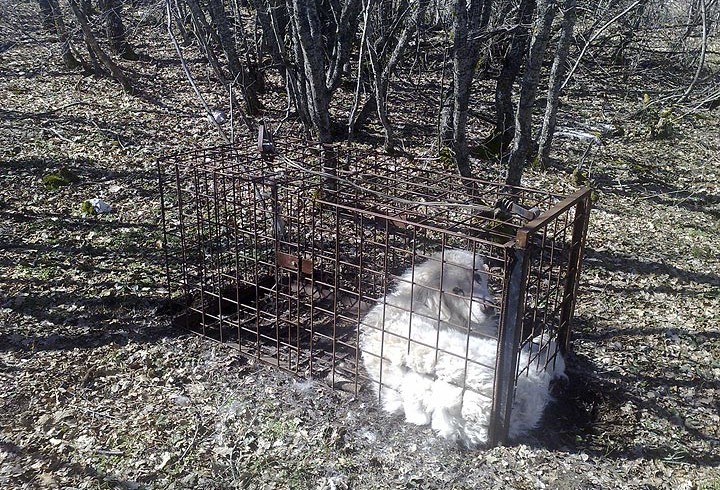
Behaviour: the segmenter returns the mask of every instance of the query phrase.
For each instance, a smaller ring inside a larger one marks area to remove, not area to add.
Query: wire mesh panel
[[[585,189],[567,198],[528,188],[516,188],[450,175],[424,162],[354,150],[289,144],[271,153],[228,147],[200,150],[160,160],[159,172],[169,292],[188,307],[175,322],[218,341],[234,344],[242,353],[299,375],[326,380],[333,386],[357,393],[367,386],[388,411],[403,412],[410,422],[432,424],[441,434],[473,444],[502,442],[515,431],[525,391],[536,386],[537,377],[563,373],[563,352],[567,349],[589,209],[589,192]]]

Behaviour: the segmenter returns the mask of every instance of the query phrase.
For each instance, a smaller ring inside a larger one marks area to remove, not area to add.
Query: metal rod
[[[574,312],[580,276],[585,243],[591,208],[590,193],[584,193],[582,199],[577,202],[574,219],[570,256],[568,260],[568,268],[560,315],[560,328],[558,334],[558,343],[564,353],[570,350],[570,323]]]
[[[498,340],[491,420],[489,427],[488,441],[491,446],[503,444],[507,441],[513,400],[519,348],[525,302],[524,295],[527,278],[528,268],[525,249],[516,246],[506,250],[508,255],[505,286],[503,310],[498,335]]]

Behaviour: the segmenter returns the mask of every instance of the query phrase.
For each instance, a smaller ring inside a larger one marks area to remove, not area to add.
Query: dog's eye
[[[454,294],[464,296],[464,292],[461,288],[457,287],[454,287],[452,291]]]

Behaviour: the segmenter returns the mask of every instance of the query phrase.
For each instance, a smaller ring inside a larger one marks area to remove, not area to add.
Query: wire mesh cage
[[[404,411],[409,421],[431,424],[442,433],[455,430],[467,443],[504,443],[513,433],[513,417],[524,409],[520,394],[537,373],[561,374],[569,342],[590,204],[588,188],[566,197],[528,188],[510,188],[495,183],[449,175],[428,162],[349,149],[290,142],[283,147],[245,148],[230,146],[199,150],[164,158],[158,163],[169,294],[187,307],[175,322],[210,338],[236,346],[243,354],[299,375],[328,381],[332,386],[352,392],[370,389],[388,411]],[[440,407],[432,399],[455,400]],[[463,420],[458,430],[452,417]]]

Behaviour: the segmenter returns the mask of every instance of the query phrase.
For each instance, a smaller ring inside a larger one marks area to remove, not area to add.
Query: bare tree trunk
[[[288,95],[288,118],[292,107],[297,110],[299,118],[307,129],[313,127],[305,91],[304,77],[297,68],[302,65],[302,51],[296,38],[296,34],[291,25],[290,14],[292,8],[286,0],[266,0],[265,6],[269,20],[270,33],[277,51],[277,67],[285,82]],[[285,39],[290,27],[291,38],[290,49],[285,46]],[[296,63],[291,62],[294,56]],[[264,0],[255,0],[259,2]]]
[[[312,110],[307,79],[305,72],[305,58],[298,32],[292,20],[293,16],[291,14],[290,19],[292,43],[291,46],[293,63],[289,59],[286,63],[287,71],[287,84],[291,91],[291,96],[295,104],[298,114],[306,129],[310,131],[315,129],[313,118],[311,114]],[[292,5],[290,5],[290,11],[292,11]],[[293,0],[286,0],[290,2]]]
[[[392,153],[394,145],[394,139],[391,125],[387,116],[387,110],[385,94],[383,91],[382,68],[379,61],[374,42],[370,41],[373,37],[372,33],[373,29],[370,24],[368,27],[368,34],[366,41],[367,53],[370,64],[372,74],[371,81],[372,79],[373,97],[375,101],[376,112],[383,129],[385,137],[384,150]],[[365,6],[366,10],[370,8],[370,1]]]
[[[179,32],[182,38],[182,45],[186,47],[192,45],[193,40],[191,36],[191,31],[193,35],[197,35],[193,29],[193,24],[192,15],[187,11],[185,2],[181,0],[166,0],[166,3],[170,1],[170,9],[172,14],[178,21],[176,25]],[[133,7],[135,2],[133,1]]]
[[[211,47],[211,41],[220,43],[217,33],[210,27],[204,14],[196,0],[184,0],[189,8],[192,21],[196,37],[213,70],[225,86],[228,82],[228,78],[221,68],[219,60]],[[182,24],[182,19],[178,19],[178,26]]]
[[[93,10],[91,2],[91,0],[80,0],[80,6],[82,10],[82,11],[86,16],[87,17],[97,14],[97,12]]]
[[[532,142],[532,109],[534,105],[543,60],[551,32],[552,23],[556,12],[555,0],[543,0],[539,3],[536,20],[533,27],[534,34],[531,45],[520,90],[520,97],[516,114],[515,131],[512,150],[508,164],[508,172],[505,184],[516,186],[520,184],[523,171],[529,155]]]
[[[331,139],[329,109],[329,91],[325,81],[325,69],[322,38],[319,19],[315,0],[292,0],[292,22],[296,47],[296,56],[299,57],[298,62],[302,62],[302,77],[310,118],[318,138],[321,144],[329,143]]]
[[[373,75],[372,80],[376,111],[384,130],[385,140],[384,149],[388,152],[394,151],[395,144],[392,126],[388,118],[387,98],[390,82],[404,51],[408,44],[411,32],[416,32],[419,19],[423,16],[429,0],[420,0],[414,5],[407,6],[396,21],[398,26],[403,26],[398,36],[387,36],[382,44],[384,47],[381,53],[376,52],[376,43],[372,42],[372,32],[365,37],[365,43]],[[370,1],[364,8],[370,9]],[[372,27],[368,25],[368,30],[372,31]]]
[[[239,81],[242,91],[245,104],[245,109],[249,115],[255,115],[259,113],[260,106],[257,94],[257,88],[254,81],[241,62],[237,54],[235,47],[235,38],[230,29],[222,0],[208,0],[208,9],[218,34],[220,42],[228,62],[228,67],[232,75],[233,79]]]
[[[345,0],[341,8],[341,13],[336,25],[335,41],[328,71],[327,84],[328,88],[332,92],[340,85],[345,66],[349,61],[353,42],[358,25],[361,0]]]
[[[263,59],[263,46],[262,37],[255,28],[252,32],[248,32],[245,27],[245,22],[243,18],[243,12],[248,10],[251,6],[249,0],[231,0],[232,6],[229,19],[234,27],[234,37],[239,47],[240,51],[239,56],[244,58],[244,66],[249,77],[252,82],[256,94],[261,94],[265,92],[265,82],[264,71],[261,70],[260,64]]]
[[[273,63],[285,79],[285,60],[283,54],[285,46],[278,41],[283,39],[286,31],[284,27],[288,24],[287,8],[284,2],[280,2],[276,0],[252,0],[256,15],[256,21],[260,25],[262,37],[262,41],[266,50],[269,50]]]
[[[465,46],[467,42],[467,29],[455,28],[455,46],[456,52],[453,65],[453,85],[454,89],[452,125],[453,129],[453,149],[455,161],[460,174],[464,176],[472,176],[469,161],[469,151],[467,145],[467,122],[470,94],[475,65],[477,61]],[[467,18],[456,9],[457,24],[464,22]],[[460,5],[465,0],[457,0]]]
[[[515,133],[515,108],[512,100],[513,92],[513,87],[517,79],[526,56],[527,47],[530,36],[529,27],[531,23],[536,6],[536,0],[521,0],[516,19],[516,31],[512,36],[509,48],[503,60],[503,66],[497,81],[495,93],[495,101],[496,117],[495,128],[489,141],[485,143],[489,150],[499,155],[503,161],[506,161],[509,154],[509,149]]]
[[[105,17],[107,37],[111,51],[122,58],[128,60],[137,61],[139,57],[127,41],[126,34],[121,15],[121,10],[122,2],[119,0],[99,0],[98,5]]]
[[[40,7],[42,17],[43,25],[47,31],[53,34],[57,34],[61,44],[61,55],[65,66],[71,70],[80,66],[80,62],[73,56],[70,40],[70,36],[67,31],[59,5],[58,0],[38,0]]]
[[[368,117],[368,109],[370,101],[374,101],[374,97],[370,97],[364,104],[362,109],[358,115],[358,110],[363,84],[363,61],[366,55],[365,50],[368,45],[367,41],[370,29],[370,12],[368,6],[363,1],[363,20],[357,62],[357,76],[355,82],[355,90],[353,103],[348,118],[348,142],[351,142],[354,136],[356,126],[363,124]]]
[[[86,16],[78,4],[76,0],[67,0],[82,29],[85,40],[92,55],[94,54],[100,61],[110,72],[115,79],[122,85],[125,91],[132,94],[136,91],[122,70],[101,48],[93,34]]]
[[[565,0],[563,7],[563,19],[557,47],[549,78],[548,89],[548,94],[544,118],[539,140],[538,156],[542,167],[547,165],[555,131],[557,110],[562,82],[567,68],[566,63],[570,44],[572,40],[576,17],[576,0]]]
[[[473,0],[469,6],[466,0],[456,0],[455,4],[454,33],[453,74],[454,97],[453,112],[453,151],[455,160],[459,173],[463,176],[471,176],[467,138],[467,123],[469,103],[472,83],[480,52],[480,32],[488,23],[492,0]]]

